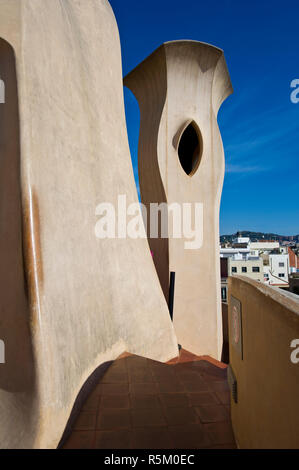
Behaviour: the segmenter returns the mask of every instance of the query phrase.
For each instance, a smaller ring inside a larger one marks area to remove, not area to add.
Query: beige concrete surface
[[[169,239],[150,239],[149,243],[154,254],[154,261],[165,297],[168,298],[169,272],[176,271],[176,282],[174,306],[174,327],[180,344],[186,349],[196,354],[208,354],[220,360],[222,347],[222,331],[219,250],[219,210],[224,174],[224,155],[222,142],[217,122],[217,114],[222,102],[233,92],[223,53],[219,48],[195,41],[173,41],[163,45],[125,77],[124,84],[133,92],[139,103],[141,116],[139,144],[139,176],[142,202],[147,206],[152,202],[183,203],[203,203],[203,243],[200,249],[192,250],[185,249],[186,238],[177,239],[172,236],[171,221],[169,216]],[[179,155],[180,143],[185,130],[191,123],[197,135],[198,146],[190,157],[192,161],[191,171],[185,172],[180,162]]]
[[[5,342],[6,364],[0,366],[0,448],[55,448],[59,442],[76,397],[82,385],[96,367],[126,351],[165,362],[177,355],[177,341],[146,240],[114,239],[100,240],[95,237],[96,207],[101,202],[117,203],[118,194],[126,194],[128,204],[138,201],[130,157],[125,121],[119,34],[112,10],[107,0],[0,0],[0,72],[7,85],[6,103],[0,106],[0,150],[1,154],[0,235],[1,254],[0,338]]]
[[[233,428],[239,448],[259,449],[299,448],[299,400],[299,364],[292,361],[291,353],[299,359],[299,353],[291,345],[294,339],[298,340],[297,349],[299,345],[299,297],[277,288],[268,286],[243,276],[234,276],[229,278],[229,300],[231,295],[241,302],[242,317],[243,361],[234,346],[232,332],[230,326],[230,363],[237,380],[238,398],[238,403],[232,402],[231,408]],[[228,314],[231,318],[231,303]]]

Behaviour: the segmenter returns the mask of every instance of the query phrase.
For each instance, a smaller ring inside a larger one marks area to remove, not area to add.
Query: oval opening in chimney
[[[200,132],[195,122],[191,122],[185,129],[181,136],[178,148],[178,154],[181,165],[183,169],[187,175],[192,176],[197,170],[199,166],[202,154],[202,140]]]

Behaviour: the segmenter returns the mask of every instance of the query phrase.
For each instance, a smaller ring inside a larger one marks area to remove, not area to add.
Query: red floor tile
[[[198,417],[194,408],[190,407],[178,408],[180,407],[174,407],[170,408],[168,407],[164,409],[164,413],[166,418],[166,420],[169,426],[181,425],[194,424],[198,422]]]
[[[170,434],[166,427],[156,427],[152,426],[152,427],[141,428],[141,427],[133,429],[135,449],[172,449],[173,446]]]
[[[188,396],[191,407],[192,406],[215,404],[218,404],[217,395],[209,392],[196,392],[194,393],[189,393]]]
[[[93,393],[97,393],[100,395],[113,395],[128,394],[129,392],[129,384],[127,383],[107,384],[103,383],[99,383],[96,387]]]
[[[198,424],[191,424],[187,425],[173,426],[169,427],[169,431],[171,436],[174,447],[174,449],[199,449],[207,447],[212,444],[208,434],[204,432],[202,425]]]
[[[158,408],[160,407],[160,403],[159,398],[157,395],[153,394],[133,394],[133,392],[130,396],[131,406],[133,408],[138,408],[138,409],[142,408],[149,409],[154,408]]]
[[[95,435],[95,431],[73,431],[72,435],[71,436],[67,442],[64,447],[64,449],[91,449],[93,446],[94,439]]]
[[[197,407],[196,406],[196,410],[202,423],[208,423],[219,422],[228,421],[229,419],[229,415],[227,410],[224,406],[218,405],[201,405]]]
[[[146,409],[140,408],[132,409],[131,412],[132,423],[133,427],[137,427],[160,426],[166,426],[167,423],[165,419],[162,407],[158,408],[154,408]]]
[[[90,395],[83,406],[82,410],[85,411],[96,411],[98,408],[100,401],[100,395],[94,393],[94,392],[90,394]]]
[[[130,389],[131,393],[136,394],[157,394],[159,390],[158,388],[158,384],[154,383],[133,383],[130,385]]]
[[[130,415],[130,411],[125,409],[111,409],[101,409],[98,414],[97,425],[97,430],[111,430],[130,429],[131,427]]]
[[[103,395],[100,402],[100,407],[105,408],[111,408],[126,409],[130,407],[130,402],[128,393],[124,395]]]
[[[95,440],[94,449],[130,449],[134,448],[133,441],[133,434],[130,430],[126,429],[124,430],[102,431],[97,431],[95,436]]]
[[[159,382],[158,385],[160,393],[172,393],[185,392],[185,389],[183,384],[177,380],[173,379],[165,382]]]
[[[82,411],[79,416],[75,423],[74,428],[76,430],[94,430],[96,426],[96,412],[90,411]]]
[[[206,383],[201,379],[196,379],[198,380],[189,381],[191,380],[186,381],[185,379],[184,384],[184,388],[186,392],[191,392],[189,393],[196,392],[208,392],[209,390],[209,388]]]
[[[172,408],[175,407],[185,407],[189,406],[189,402],[187,394],[183,393],[161,393],[160,395],[160,399],[163,405],[163,406]]]

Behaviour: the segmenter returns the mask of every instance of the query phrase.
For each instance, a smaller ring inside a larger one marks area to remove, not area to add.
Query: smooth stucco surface
[[[129,152],[124,110],[120,46],[117,25],[109,3],[105,0],[0,0],[0,53],[1,71],[9,81],[5,106],[0,104],[1,196],[1,251],[5,253],[1,261],[0,337],[5,341],[7,363],[0,366],[0,448],[35,447],[55,448],[61,437],[75,399],[82,385],[96,367],[126,351],[165,362],[177,355],[177,341],[146,240],[115,239],[100,240],[95,237],[96,207],[101,202],[117,203],[118,194],[126,194],[128,204],[138,201]]]
[[[233,345],[233,335],[230,327],[230,363],[237,380],[238,398],[237,404],[232,401],[232,421],[236,440],[239,447],[252,449],[299,448],[299,400],[299,363],[291,362],[291,355],[294,350],[291,345],[294,339],[299,340],[299,297],[247,278],[234,276],[229,278],[229,295],[241,301],[242,319],[243,353],[243,361]],[[231,317],[231,304],[228,311]]]
[[[185,249],[186,238],[173,238],[172,233],[170,216],[168,221],[169,229],[169,239],[150,239],[149,242],[154,255],[154,260],[164,294],[168,298],[169,274],[173,270],[176,274],[174,309],[174,327],[180,344],[186,349],[197,354],[207,354],[220,359],[222,347],[222,331],[219,250],[219,210],[224,174],[224,154],[222,142],[217,122],[217,113],[222,103],[232,92],[232,86],[222,50],[209,45],[194,41],[173,41],[163,45],[125,77],[124,83],[135,95],[139,103],[141,116],[139,144],[139,176],[142,202],[147,206],[154,202],[203,204],[203,244],[199,249],[191,250]],[[202,151],[200,164],[192,176],[186,174],[181,166],[178,155],[178,148],[182,134],[190,123],[194,123],[200,133]]]

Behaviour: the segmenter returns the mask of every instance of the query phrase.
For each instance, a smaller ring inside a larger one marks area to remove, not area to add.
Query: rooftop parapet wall
[[[299,361],[299,350],[295,347],[299,348],[299,296],[263,284],[242,276],[234,276],[229,278],[229,326],[230,348],[230,363],[237,381],[238,404],[232,401],[232,421],[236,439],[240,448],[299,448],[299,404],[298,400],[299,392]],[[243,360],[236,344],[236,324],[237,318],[233,314],[233,309],[236,304],[234,299],[241,302],[241,333],[243,345]]]
[[[55,448],[59,442],[76,397],[84,382],[100,364],[113,359],[125,351],[165,362],[177,355],[177,342],[146,239],[97,239],[95,233],[97,204],[108,201],[116,206],[119,194],[126,195],[128,204],[138,202],[130,156],[125,120],[119,35],[115,19],[107,0],[0,0],[0,73],[6,84],[6,103],[0,105],[0,149],[1,153],[0,242],[1,247],[0,288],[0,338],[5,344],[5,364],[0,364],[0,448]]]

